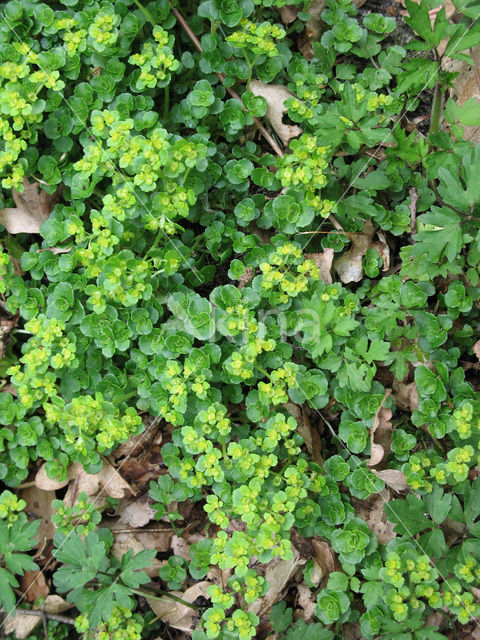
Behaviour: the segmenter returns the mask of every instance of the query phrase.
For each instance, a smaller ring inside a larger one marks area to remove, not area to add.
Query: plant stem
[[[169,107],[170,99],[170,95],[169,84],[167,84],[165,88],[164,107],[163,113],[163,117],[164,123],[168,118]]]
[[[188,602],[168,592],[161,590],[157,591],[162,595],[160,596],[139,590],[131,588],[130,589],[132,592],[143,597],[152,599],[157,600],[161,600],[165,597],[169,598],[186,606],[192,608],[196,610],[200,609],[201,607]]]
[[[146,18],[151,24],[152,26],[156,26],[156,23],[149,11],[143,6],[139,0],[134,0],[135,3]]]
[[[442,103],[442,95],[441,86],[438,81],[435,86],[432,107],[431,120],[429,132],[429,135],[437,133],[439,129]]]

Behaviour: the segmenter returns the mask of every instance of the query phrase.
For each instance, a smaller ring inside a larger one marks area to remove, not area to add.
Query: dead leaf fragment
[[[198,611],[179,602],[173,600],[167,597],[163,597],[158,600],[147,598],[147,601],[154,612],[161,620],[176,629],[186,632],[191,632],[196,624],[199,617]],[[184,592],[172,591],[172,595],[179,597],[186,602],[193,603],[200,597],[207,598],[207,588],[212,584],[207,581],[202,581],[189,588]]]
[[[314,616],[316,606],[316,602],[311,590],[304,582],[297,585],[298,597],[298,604],[303,610],[302,615],[302,619],[306,622],[311,621]]]
[[[320,274],[320,279],[326,284],[332,284],[333,282],[331,272],[332,265],[335,252],[333,248],[327,248],[321,253],[309,254],[305,254],[305,258],[314,260]]]
[[[118,522],[119,529],[123,526],[129,526],[133,528],[141,528],[148,524],[155,516],[155,510],[151,507],[148,494],[143,494],[142,496],[133,498],[122,498],[119,503],[116,510],[116,515],[120,515]]]
[[[473,351],[479,361],[480,361],[480,340],[473,345]]]
[[[300,565],[305,564],[305,559],[301,559],[297,550],[293,546],[293,557],[289,560],[283,560],[276,558],[267,565],[264,576],[269,585],[269,589],[264,597],[256,601],[248,606],[248,610],[260,615],[269,610],[274,603],[278,600],[283,590]]]
[[[65,504],[69,506],[74,505],[80,493],[86,492],[89,497],[95,496],[95,502],[97,507],[101,505],[98,501],[99,496],[105,497],[122,498],[128,495],[135,495],[135,491],[113,466],[104,458],[102,469],[96,474],[87,474],[80,463],[76,463],[71,467],[75,467],[75,473],[64,498]]]
[[[35,537],[39,542],[39,547],[38,554],[45,548],[47,540],[53,539],[55,531],[55,527],[51,519],[54,512],[52,505],[52,501],[56,499],[55,491],[51,490],[46,491],[34,486],[22,490],[20,495],[27,503],[26,511],[41,520],[37,533]]]
[[[391,493],[387,487],[378,494],[372,494],[366,501],[359,501],[359,505],[356,509],[356,515],[364,520],[369,526],[373,533],[375,533],[378,539],[381,544],[386,544],[397,535],[394,532],[394,525],[387,519],[387,515],[384,508],[385,503],[389,501],[391,497]]]
[[[12,196],[17,208],[6,208],[0,211],[0,223],[4,225],[9,233],[13,234],[24,233],[39,233],[41,225],[49,216],[55,205],[59,200],[61,193],[61,189],[50,195],[40,188],[38,183],[29,183],[26,177],[23,179],[24,193],[19,193],[16,189],[12,189]]]
[[[170,548],[170,542],[173,531],[151,532],[147,529],[139,532],[134,531],[115,534],[115,539],[112,548],[112,553],[114,557],[120,560],[125,553],[132,548],[135,555],[145,549],[153,549],[161,553],[167,552]],[[160,568],[165,563],[160,561],[155,557],[151,563],[145,570],[150,577],[158,577],[158,572]]]
[[[260,96],[265,99],[267,104],[266,117],[274,129],[284,145],[288,145],[289,140],[301,134],[303,130],[296,125],[283,124],[283,117],[286,110],[284,103],[292,94],[283,85],[269,84],[264,84],[263,82],[253,79],[249,88],[255,96]]]
[[[399,470],[393,469],[389,469],[378,471],[374,469],[371,469],[371,472],[377,477],[384,481],[386,485],[395,491],[399,492],[404,491],[408,488],[405,474]]]
[[[277,9],[280,15],[282,22],[286,25],[290,24],[295,21],[298,15],[299,8],[294,5],[286,5]]]
[[[393,430],[393,426],[391,422],[392,412],[391,410],[383,406],[385,401],[392,391],[388,389],[374,417],[370,433],[371,449],[371,455],[366,464],[370,467],[375,466],[381,462],[386,454],[390,451],[391,442]]]
[[[322,572],[322,578],[336,570],[336,563],[335,554],[329,542],[316,536],[310,541],[315,551],[314,561],[319,567]]]
[[[348,234],[353,246],[348,251],[335,261],[334,266],[342,282],[346,284],[352,282],[357,282],[361,280],[363,276],[362,260],[366,252],[371,246],[373,237],[375,230],[370,220],[364,222],[362,233],[352,233]]]
[[[418,393],[414,382],[406,384],[395,380],[393,382],[393,388],[394,392],[393,397],[397,406],[403,410],[412,411],[418,409],[419,401]]]
[[[49,593],[49,589],[43,572],[38,570],[26,571],[21,580],[21,586],[24,597],[27,602],[34,603],[39,598],[46,598]]]

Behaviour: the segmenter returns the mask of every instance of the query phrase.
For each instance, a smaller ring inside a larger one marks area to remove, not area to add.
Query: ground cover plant
[[[0,4],[0,270],[1,337],[0,450],[0,598],[2,633],[33,640],[149,638],[335,640],[348,638],[422,640],[480,637],[480,417],[479,382],[480,148],[465,138],[466,128],[480,125],[480,107],[474,97],[461,104],[455,101],[451,60],[467,62],[480,41],[480,6],[476,0],[454,0],[453,15],[435,0],[405,1],[405,18],[346,0],[284,2],[280,0],[206,0],[202,2],[65,0],[47,3],[13,0]]]

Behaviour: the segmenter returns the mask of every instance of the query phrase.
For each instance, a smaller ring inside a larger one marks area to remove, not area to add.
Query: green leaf
[[[278,633],[283,631],[291,624],[293,616],[293,610],[289,607],[287,609],[285,601],[280,601],[271,608],[270,617],[270,623],[273,629]]]
[[[405,500],[399,499],[388,502],[383,506],[391,523],[397,523],[394,529],[399,535],[406,535],[411,536],[421,532],[432,527],[432,521],[425,517],[426,507],[422,500],[410,494]]]

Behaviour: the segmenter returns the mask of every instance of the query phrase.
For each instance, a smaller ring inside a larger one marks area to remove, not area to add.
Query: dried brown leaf
[[[147,601],[156,615],[164,622],[174,628],[188,633],[192,631],[196,624],[199,616],[196,610],[181,603],[173,600],[167,597],[164,597],[159,600],[154,600],[147,597]],[[202,581],[189,588],[184,592],[172,591],[171,593],[185,601],[193,604],[198,598],[207,596],[207,588],[212,584],[207,581]]]
[[[412,411],[418,409],[419,401],[418,393],[414,382],[407,384],[393,380],[393,398],[397,406],[403,410]]]
[[[47,476],[45,469],[46,463],[41,466],[36,475],[35,480],[35,486],[40,489],[46,491],[54,491],[62,488],[66,486],[74,476],[78,468],[82,466],[76,463],[67,470],[67,478],[64,480],[52,479]]]
[[[264,597],[247,606],[248,610],[260,615],[270,610],[271,606],[276,602],[299,566],[305,564],[305,559],[300,558],[297,550],[293,546],[293,557],[289,560],[283,560],[276,558],[267,565],[264,576],[269,585],[269,589]]]
[[[159,423],[154,419],[150,424],[146,426],[146,430],[139,434],[131,436],[127,441],[119,445],[112,454],[116,459],[121,458],[132,457],[134,458],[142,454],[149,446],[152,443],[160,445],[162,441],[162,434],[158,429]]]
[[[139,497],[129,498],[122,498],[117,507],[115,515],[119,515],[120,517],[117,524],[119,528],[130,526],[133,528],[141,528],[148,524],[155,516],[155,510],[151,507],[148,494],[144,494]]]
[[[8,338],[8,336],[11,331],[18,323],[18,319],[14,319],[0,318],[0,361],[4,357],[5,353],[5,343]]]
[[[305,258],[313,259],[320,273],[320,279],[326,284],[332,284],[333,280],[332,279],[331,271],[334,255],[334,248],[327,248],[321,253],[309,254],[305,254]]]
[[[298,15],[299,9],[296,5],[286,5],[277,9],[280,15],[282,22],[287,25],[290,24],[296,20]]]
[[[314,462],[323,464],[324,460],[321,454],[321,440],[317,429],[313,427],[310,420],[303,407],[301,407],[291,402],[288,402],[283,405],[288,412],[294,417],[297,423],[297,432],[302,436],[308,451],[311,455]]]
[[[34,603],[39,598],[46,598],[49,593],[49,590],[44,573],[38,570],[26,571],[21,580],[21,586],[24,598],[27,602]]]
[[[367,462],[367,466],[371,467],[375,466],[381,462],[385,455],[389,454],[393,430],[393,426],[391,422],[392,412],[391,410],[383,406],[386,399],[392,392],[388,389],[374,417],[370,432],[371,450],[371,454],[370,458]]]
[[[480,361],[480,340],[478,340],[473,346],[473,351],[479,361]]]
[[[260,96],[265,99],[267,104],[266,117],[281,140],[284,145],[288,145],[289,140],[301,134],[303,130],[296,125],[290,125],[283,123],[283,117],[286,111],[284,103],[292,95],[284,85],[266,84],[258,80],[252,80],[250,89],[255,96]]]
[[[311,590],[306,584],[302,582],[297,585],[298,597],[298,604],[303,610],[301,614],[301,618],[306,622],[312,621],[315,611],[316,603],[314,595]]]
[[[61,194],[61,189],[52,194],[48,194],[40,188],[38,183],[29,183],[26,176],[23,181],[24,191],[20,194],[16,189],[12,189],[12,197],[16,205],[16,208],[6,208],[0,211],[0,223],[4,225],[9,233],[13,234],[24,233],[39,233],[41,225],[49,216],[56,203],[58,202]]]
[[[34,486],[22,490],[20,495],[26,501],[27,505],[26,510],[40,520],[40,524],[35,538],[39,541],[39,553],[45,546],[47,541],[53,538],[55,531],[55,527],[51,519],[54,512],[52,506],[52,502],[56,496],[53,490],[46,491]]]
[[[71,467],[75,467],[75,472],[64,498],[65,504],[72,507],[76,501],[79,494],[85,491],[89,497],[96,496],[95,501],[99,507],[98,499],[99,495],[105,497],[122,498],[128,495],[135,495],[135,491],[113,466],[104,458],[102,469],[96,474],[87,474],[80,464],[76,463]]]
[[[135,555],[145,549],[154,549],[160,553],[166,553],[170,548],[170,542],[172,535],[172,531],[167,531],[159,533],[155,532],[150,533],[147,529],[140,532],[124,532],[116,534],[112,548],[112,553],[119,561],[128,550],[132,549]],[[145,570],[150,577],[158,577],[158,571],[164,563],[154,558],[151,564]]]
[[[329,542],[316,536],[310,541],[315,551],[315,555],[314,560],[322,572],[322,578],[336,570],[336,559],[334,551]]]
[[[367,498],[367,500],[360,501],[356,510],[356,515],[364,520],[369,526],[373,533],[375,533],[378,539],[381,544],[386,544],[397,535],[394,532],[394,525],[388,519],[384,507],[385,503],[390,499],[391,495],[390,490],[386,488],[378,494],[373,494]]]
[[[362,260],[366,252],[372,246],[372,240],[375,230],[370,220],[364,222],[362,233],[352,233],[348,234],[353,246],[348,251],[335,261],[334,266],[342,282],[346,284],[352,282],[357,282],[361,280],[363,276]]]
[[[404,473],[399,470],[393,469],[389,469],[378,471],[371,468],[371,472],[376,476],[385,482],[386,485],[395,491],[400,492],[406,490],[408,486],[406,481],[406,477]]]
[[[242,289],[247,284],[252,281],[254,277],[254,272],[255,274],[253,267],[249,266],[248,266],[240,277],[239,280],[238,289]]]

